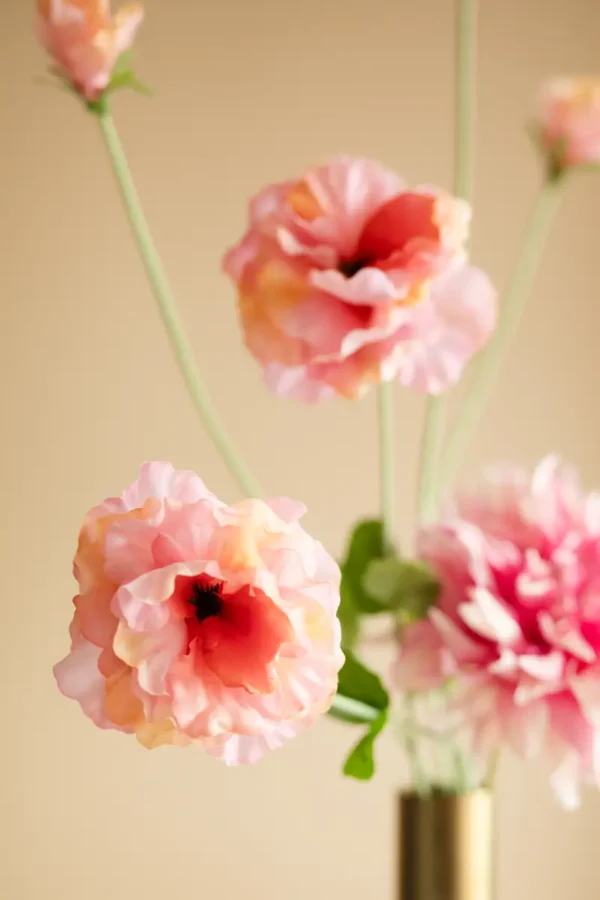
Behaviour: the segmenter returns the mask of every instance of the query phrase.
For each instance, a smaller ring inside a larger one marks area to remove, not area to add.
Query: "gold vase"
[[[481,789],[465,795],[453,796],[440,793],[425,797],[412,793],[400,794],[399,801],[398,855],[399,861],[398,886],[398,900],[493,900],[493,857],[494,845],[493,798],[489,791]]]

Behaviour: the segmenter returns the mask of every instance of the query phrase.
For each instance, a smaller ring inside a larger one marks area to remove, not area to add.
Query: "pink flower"
[[[71,629],[71,652],[54,670],[60,691],[79,702],[85,714],[100,727],[134,733],[146,747],[196,742],[228,764],[252,762],[296,735],[328,709],[337,685],[337,673],[343,661],[336,612],[339,600],[339,569],[321,545],[297,524],[305,508],[290,500],[247,500],[228,507],[216,499],[193,472],[176,472],[169,463],[144,464],[137,481],[117,499],[110,499],[87,513],[73,567],[79,586]]]
[[[429,186],[409,190],[398,176],[372,161],[342,155],[308,171],[299,181],[281,183],[268,187],[251,202],[249,229],[240,243],[225,256],[224,268],[238,285],[240,314],[246,345],[263,367],[267,382],[277,393],[315,402],[337,394],[352,398],[363,394],[371,383],[397,379],[404,385],[435,394],[457,381],[467,361],[487,340],[495,324],[495,296],[485,274],[465,265],[464,247],[470,214],[468,204]]]
[[[143,18],[143,8],[140,2],[127,3],[111,20],[108,0],[38,0],[38,32],[43,45],[75,88],[89,101],[97,100],[109,84],[113,69],[120,55],[130,48]]]
[[[565,805],[576,805],[579,780],[600,777],[600,494],[583,495],[573,472],[550,457],[540,463],[532,475],[509,468],[492,471],[483,489],[460,496],[452,513],[442,523],[421,530],[419,552],[438,572],[444,588],[439,602],[425,619],[406,628],[395,672],[396,684],[406,690],[427,690],[455,678],[456,708],[472,731],[474,750],[484,757],[502,742],[526,758],[545,752],[551,761],[554,786]]]
[[[545,87],[542,100],[541,124],[541,136],[543,145],[549,154],[554,170],[559,172],[567,168],[585,164],[600,163],[600,79],[588,78],[560,78],[552,81]]]

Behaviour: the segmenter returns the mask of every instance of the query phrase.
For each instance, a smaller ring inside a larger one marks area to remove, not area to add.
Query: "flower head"
[[[543,93],[540,129],[542,144],[550,159],[551,171],[558,172],[581,165],[600,163],[600,78],[561,78],[551,81],[546,85]]]
[[[143,465],[138,480],[117,499],[110,499],[87,513],[73,567],[79,586],[71,629],[71,653],[54,668],[60,691],[79,702],[85,714],[99,726],[134,733],[145,747],[196,742],[229,764],[253,762],[301,731],[328,709],[337,685],[337,673],[343,661],[336,612],[339,600],[339,568],[319,544],[297,524],[304,507],[284,498],[270,501],[247,500],[228,507],[216,499],[193,472],[177,472],[167,462]]]
[[[264,369],[268,384],[278,393],[314,402],[336,394],[348,397],[360,396],[371,383],[398,378],[405,385],[436,394],[457,381],[466,362],[486,341],[495,324],[495,295],[484,273],[466,266],[464,248],[470,214],[468,204],[432,187],[408,189],[398,176],[372,161],[342,155],[307,171],[301,179],[267,187],[251,202],[249,229],[240,243],[227,254],[223,265],[238,287],[240,316],[246,344]]]
[[[437,571],[444,588],[439,603],[429,611],[428,617],[406,629],[395,671],[396,684],[407,690],[426,690],[454,678],[456,688],[455,706],[472,731],[475,750],[483,756],[502,742],[527,758],[545,751],[553,767],[553,783],[565,805],[575,805],[579,780],[600,777],[600,494],[583,495],[573,472],[551,457],[540,462],[532,476],[513,468],[493,470],[482,489],[460,495],[452,512],[441,522],[421,531],[419,552]]]
[[[38,0],[38,33],[43,44],[58,66],[61,72],[89,102],[97,101],[109,84],[114,67],[120,55],[130,48],[143,18],[143,9],[140,2],[127,3],[111,18],[108,0]]]

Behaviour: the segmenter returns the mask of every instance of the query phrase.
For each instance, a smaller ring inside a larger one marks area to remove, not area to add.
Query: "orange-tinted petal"
[[[305,180],[301,181],[294,185],[287,198],[287,202],[296,214],[307,221],[312,221],[323,214],[323,210]]]

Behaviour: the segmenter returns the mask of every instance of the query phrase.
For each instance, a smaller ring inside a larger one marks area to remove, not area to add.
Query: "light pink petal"
[[[309,347],[311,355],[322,357],[338,354],[348,332],[361,328],[361,320],[352,307],[333,297],[327,299],[315,292],[289,311],[280,323],[282,329],[288,337],[301,341]]]
[[[259,761],[268,751],[279,748],[290,739],[296,736],[300,729],[299,725],[287,725],[264,735],[256,736],[240,735],[220,736],[216,738],[206,738],[202,743],[204,748],[209,754],[218,758],[230,767],[245,764],[253,764]]]
[[[155,569],[120,587],[113,599],[113,612],[122,619],[131,630],[152,631],[162,627],[174,617],[169,603],[174,593],[176,579],[181,576],[190,577],[206,571],[206,564],[201,561],[191,563],[178,563],[159,569]]]
[[[525,707],[515,706],[508,692],[499,695],[500,712],[504,733],[509,744],[516,753],[525,759],[530,760],[538,756],[542,749],[545,741],[548,718],[547,708],[543,702],[532,703]]]
[[[265,501],[268,505],[283,522],[290,524],[296,522],[304,516],[306,512],[306,506],[302,503],[292,500],[287,497],[271,498]]]
[[[600,81],[595,78],[561,78],[553,79],[544,86],[541,102],[540,131],[543,143],[549,152],[556,156],[565,168],[573,166],[594,164],[600,161]]]
[[[144,10],[142,4],[137,2],[129,2],[117,12],[114,20],[115,30],[114,34],[116,55],[120,55],[131,47],[144,17]]]
[[[122,622],[118,627],[113,646],[115,654],[126,663],[137,670],[137,678],[140,688],[150,694],[159,695],[165,694],[167,689],[167,678],[175,662],[186,650],[187,640],[185,623],[179,620],[171,620],[161,628],[146,632],[130,631]]]
[[[259,227],[269,223],[272,219],[278,215],[282,205],[290,194],[296,183],[293,181],[289,181],[268,186],[251,199],[249,211],[250,224],[255,227]]]
[[[583,759],[590,758],[594,733],[593,727],[585,717],[576,699],[566,691],[553,697],[549,705],[552,728],[557,736],[576,751]]]
[[[146,523],[135,520],[122,519],[115,522],[107,532],[104,541],[104,552],[105,556],[104,569],[107,577],[116,584],[132,581],[144,573],[150,571],[155,565],[153,550],[153,544],[156,538],[156,533]]]
[[[187,730],[201,714],[211,706],[211,692],[218,689],[218,682],[213,673],[199,677],[194,666],[194,657],[190,655],[178,661],[172,666],[169,677],[169,692],[172,698],[173,715],[179,727]]]
[[[569,685],[582,709],[586,719],[592,723],[596,729],[600,729],[600,663],[596,662],[594,665],[569,679]]]
[[[93,721],[99,728],[122,730],[107,718],[105,711],[106,692],[105,688],[106,683],[98,668],[98,662],[101,650],[80,636],[76,636],[69,655],[54,667],[54,674],[60,691],[66,696],[77,701],[85,715]]]
[[[310,283],[322,291],[347,303],[360,306],[388,305],[406,294],[406,288],[400,290],[386,273],[376,268],[366,267],[349,278],[334,269],[319,270],[312,269],[310,275]]]
[[[471,638],[443,612],[434,606],[429,612],[429,618],[442,638],[444,644],[456,659],[463,660],[476,659],[482,655],[483,650],[479,643]]]
[[[505,606],[488,590],[484,588],[474,588],[469,591],[470,602],[459,605],[458,612],[463,621],[473,630],[479,634],[503,645],[509,646],[519,641],[522,635],[518,622]]]
[[[542,610],[538,617],[538,621],[541,633],[549,643],[566,651],[585,662],[594,662],[596,658],[596,653],[594,649],[583,637],[579,631],[576,623],[568,620],[555,620],[547,610]]]
[[[580,795],[581,765],[575,753],[571,752],[565,752],[563,760],[551,774],[551,784],[556,794],[558,799],[564,808],[568,810],[574,810],[578,808],[580,803]]]
[[[478,269],[464,266],[440,277],[432,285],[429,299],[412,307],[413,315],[412,340],[407,345],[405,358],[399,372],[399,380],[404,386],[432,394],[441,393],[458,381],[466,365],[474,354],[483,347],[493,332],[496,321],[496,295],[486,275]]]
[[[168,500],[173,504],[183,504],[194,503],[203,499],[218,506],[215,496],[207,490],[202,480],[192,471],[176,471],[169,462],[152,462],[142,465],[137,481],[123,492],[122,499],[128,509],[142,508],[148,499]]]
[[[392,680],[397,687],[404,691],[423,691],[430,690],[439,686],[445,682],[451,673],[444,670],[443,645],[438,632],[433,628],[429,622],[417,622],[405,631],[403,642],[398,656],[392,668]]]
[[[348,156],[337,156],[325,164],[309,171],[305,178],[306,183],[325,214],[311,223],[311,233],[322,242],[336,247],[341,257],[351,257],[358,245],[360,236],[366,222],[375,210],[401,191],[404,185],[397,175],[371,160]]]
[[[308,366],[285,367],[277,363],[272,363],[265,366],[264,371],[264,379],[268,387],[278,395],[291,398],[310,403],[318,402],[335,396],[335,391],[332,386],[311,378]]]
[[[253,231],[249,231],[239,243],[225,254],[222,264],[223,271],[231,277],[236,283],[241,281],[248,266],[254,261],[258,254],[261,246],[262,240],[260,235]]]
[[[513,676],[517,674],[519,669],[519,658],[515,652],[509,648],[501,648],[500,655],[497,660],[489,665],[488,670],[491,674],[502,676]]]
[[[545,655],[523,654],[519,657],[519,664],[522,671],[534,678],[539,680],[558,684],[564,672],[564,657],[562,653],[555,651]]]

